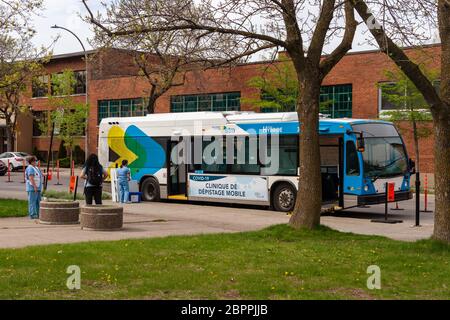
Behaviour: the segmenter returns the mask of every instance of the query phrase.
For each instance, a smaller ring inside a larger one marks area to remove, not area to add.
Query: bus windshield
[[[365,143],[365,150],[362,154],[363,158],[364,172],[365,177],[374,179],[391,177],[395,176],[404,175],[408,170],[408,160],[403,142],[396,129],[393,125],[387,124],[366,124],[362,125],[357,125],[353,126],[354,130],[359,132],[363,132]]]

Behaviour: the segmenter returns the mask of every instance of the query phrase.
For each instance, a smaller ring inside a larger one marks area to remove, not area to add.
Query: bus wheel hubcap
[[[149,185],[148,189],[146,190],[148,190],[148,194],[150,198],[153,198],[154,196],[155,189],[153,185]]]
[[[294,196],[291,190],[287,189],[285,189],[281,191],[279,195],[279,204],[284,208],[290,208],[292,204]]]

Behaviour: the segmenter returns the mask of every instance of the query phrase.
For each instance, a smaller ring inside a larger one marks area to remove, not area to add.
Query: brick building
[[[88,137],[89,152],[97,152],[98,124],[102,118],[110,116],[136,116],[145,114],[145,100],[149,87],[146,79],[138,75],[138,70],[127,52],[120,50],[111,50],[104,52],[89,52],[90,57],[88,65],[88,98],[90,106]],[[261,74],[267,66],[266,62],[245,63],[232,68],[220,68],[191,71],[187,73],[184,85],[172,88],[157,101],[155,112],[175,112],[216,110],[214,111],[249,110],[258,111],[253,106],[243,103],[241,99],[258,97],[261,93],[257,90],[248,86],[248,80]],[[383,54],[378,51],[353,52],[344,57],[341,61],[326,78],[323,84],[321,99],[332,101],[327,112],[333,117],[378,118],[383,110],[388,110],[392,107],[382,97],[378,84],[386,81],[385,71],[394,68],[393,63]],[[51,90],[50,75],[69,69],[75,71],[77,82],[74,99],[82,103],[86,97],[86,71],[83,53],[69,54],[54,56],[46,66],[48,76],[41,77],[41,86],[29,88],[25,102],[31,109],[33,116],[19,120],[17,148],[28,153],[37,150],[45,155],[49,145],[49,138],[40,133],[35,119],[40,118],[48,107],[46,95]],[[419,49],[408,49],[407,54],[432,69],[439,69],[441,49],[438,44]],[[433,172],[433,137],[422,140],[421,146],[422,156],[422,172]],[[413,155],[411,131],[405,129],[404,135],[410,155]],[[59,141],[56,139],[52,147],[53,152],[59,150]],[[84,149],[84,137],[80,137],[80,146]]]

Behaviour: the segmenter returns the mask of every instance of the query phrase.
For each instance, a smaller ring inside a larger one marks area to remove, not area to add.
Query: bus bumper
[[[386,199],[386,195],[387,194],[383,193],[381,194],[359,196],[358,197],[358,206],[367,205],[372,205],[381,204],[385,203]],[[413,194],[412,191],[397,191],[399,192],[395,192],[395,202],[403,201],[408,200],[413,198]]]

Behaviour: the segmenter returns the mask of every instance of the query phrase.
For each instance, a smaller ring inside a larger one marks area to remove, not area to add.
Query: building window
[[[208,94],[194,95],[187,95],[171,96],[171,112],[186,112],[209,111],[240,111],[240,100],[241,96],[240,92],[233,92],[229,93]]]
[[[84,70],[82,71],[78,71],[74,72],[74,74],[76,82],[75,82],[73,90],[74,94],[86,94],[86,71]]]
[[[43,75],[33,79],[32,84],[32,97],[34,98],[47,96],[47,95],[49,91],[49,75]]]
[[[379,110],[384,111],[397,110],[406,109],[406,103],[404,107],[402,107],[400,105],[396,105],[390,101],[384,96],[387,94],[392,95],[396,95],[399,97],[405,97],[407,94],[407,90],[402,90],[399,92],[395,92],[394,87],[395,89],[396,83],[394,82],[384,82],[379,84]],[[440,94],[440,88],[441,80],[433,80],[432,83],[437,93]]]
[[[321,88],[320,101],[320,112],[323,114],[328,115],[332,118],[352,118],[352,84],[342,85],[324,86]]]
[[[106,118],[115,117],[128,117],[145,116],[147,113],[144,102],[144,98],[138,98],[134,99],[108,100],[102,100],[98,102],[98,123],[100,123],[102,119]]]
[[[6,127],[0,127],[0,153],[6,152],[7,148],[7,140]]]
[[[296,95],[297,97],[297,92],[284,92],[280,89],[278,89],[278,99],[264,90],[261,93],[261,101],[271,102],[275,103],[279,105],[279,107],[263,107],[259,109],[262,113],[285,112],[295,112],[296,110],[297,100]]]
[[[328,115],[332,118],[341,118],[345,117],[350,118],[352,117],[352,84],[342,85],[325,86],[321,87],[320,102],[320,112],[323,114]],[[296,111],[296,106],[294,103],[285,106],[284,109],[280,110],[276,108],[261,108],[261,112],[265,113],[276,112],[292,112]],[[263,100],[270,101],[274,99],[264,92],[261,99]]]
[[[399,92],[395,92],[394,89],[397,83],[393,82],[385,82],[379,85],[379,105],[380,111],[392,110],[403,109],[400,105],[396,105],[390,101],[384,96],[388,93],[389,95],[393,95],[395,94],[399,96],[404,96],[406,95],[406,91]]]
[[[40,127],[40,123],[42,123],[46,121],[48,112],[46,111],[32,111],[33,121],[33,136],[37,136],[35,137],[46,135],[41,129]]]
[[[72,95],[77,95],[86,94],[86,71],[82,70],[83,71],[75,71],[73,72],[74,76],[74,81],[71,92]],[[56,90],[57,90],[56,85],[57,80],[63,76],[63,73],[55,73],[57,74],[52,74],[52,80],[51,91],[53,96],[57,95]]]
[[[51,95],[54,96],[60,95],[57,92],[58,88],[57,83],[59,83],[62,81],[63,73],[57,73],[51,75]]]

